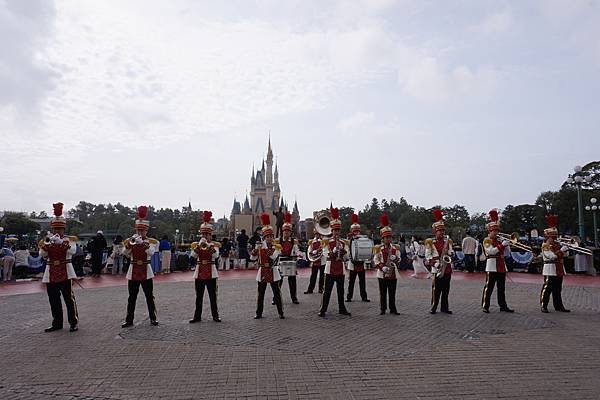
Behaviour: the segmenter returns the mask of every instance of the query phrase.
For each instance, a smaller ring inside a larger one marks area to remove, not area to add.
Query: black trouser
[[[56,283],[47,283],[47,292],[53,319],[52,326],[56,328],[63,328],[63,312],[61,300],[61,293],[67,309],[68,320],[70,325],[73,326],[77,325],[78,321],[78,317],[77,306],[72,287],[72,283],[70,279],[65,281]]]
[[[446,273],[441,277],[434,277],[432,285],[432,293],[431,310],[436,311],[441,297],[441,312],[449,311],[448,296],[450,288],[451,274]]]
[[[256,315],[260,317],[263,313],[264,302],[264,298],[267,285],[267,282],[258,282],[258,293],[257,304]],[[283,315],[283,309],[280,290],[279,282],[269,282],[273,293],[275,305],[276,304],[279,315]]]
[[[471,254],[465,254],[464,257],[464,261],[465,269],[469,272],[474,272],[475,268],[475,255]]]
[[[325,279],[324,293],[322,298],[322,302],[320,312],[323,313],[327,312],[328,306],[333,288],[334,284],[336,285],[339,312],[343,313],[347,312],[344,301],[344,275],[336,275],[326,274]]]
[[[309,282],[309,286],[307,290],[307,292],[313,292],[316,282],[317,278],[317,274],[319,274],[319,279],[318,290],[320,293],[323,291],[324,283],[324,270],[325,266],[321,264],[321,266],[316,267],[311,267],[311,274]]]
[[[389,308],[392,313],[396,313],[397,311],[395,300],[396,291],[397,285],[397,279],[386,279],[378,278],[380,295],[380,308],[384,313],[387,309],[387,298],[389,295]]]
[[[203,303],[203,299],[205,288],[208,292],[209,300],[210,300],[211,312],[213,318],[219,318],[218,308],[217,301],[217,278],[210,279],[195,279],[195,287],[196,297],[195,306],[194,319],[201,319],[202,313]]]
[[[93,252],[91,256],[92,269],[92,273],[95,274],[100,274],[102,269],[102,261],[103,255],[100,251],[100,253]]]
[[[498,304],[500,309],[504,309],[508,308],[505,297],[505,289],[506,273],[494,272],[486,272],[486,282],[483,290],[482,299],[482,306],[485,310],[489,310],[491,297],[494,289],[495,284],[497,284],[497,294]]]
[[[544,282],[541,293],[540,298],[542,308],[547,308],[549,301],[550,295],[552,295],[554,310],[564,310],[565,308],[562,301],[562,294],[561,296],[563,277],[561,276],[544,276]]]
[[[365,270],[359,272],[350,269],[347,297],[348,300],[352,300],[353,296],[355,282],[357,275],[359,280],[359,287],[360,295],[362,300],[367,300],[366,283],[365,274]]]
[[[145,296],[149,314],[150,320],[155,320],[157,319],[155,303],[153,293],[153,279],[147,279],[142,281],[132,280],[128,280],[128,287],[129,295],[128,300],[126,322],[133,323],[136,303],[137,298],[140,286],[141,286]]]
[[[297,302],[298,301],[297,296],[297,280],[296,276],[287,276],[288,280],[290,295],[293,302]],[[280,290],[282,286],[284,281],[285,276],[284,278],[282,275],[281,280],[278,281]],[[272,300],[275,301],[275,299]]]

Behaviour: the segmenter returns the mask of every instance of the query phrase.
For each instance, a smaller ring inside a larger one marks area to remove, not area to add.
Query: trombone
[[[592,250],[580,247],[579,243],[578,242],[574,237],[570,236],[560,236],[557,240],[560,245],[563,246],[567,247],[572,251],[580,253],[584,255],[592,256],[593,254]]]
[[[532,252],[532,248],[531,247],[524,244],[518,242],[519,237],[517,233],[514,233],[510,235],[500,232],[496,235],[503,240],[506,240],[510,242],[510,246],[511,248],[515,248],[528,252]]]

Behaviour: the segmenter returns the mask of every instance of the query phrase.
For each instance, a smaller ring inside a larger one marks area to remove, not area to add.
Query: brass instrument
[[[203,238],[203,239],[200,240],[199,245],[201,250],[207,250],[209,247],[210,246],[207,240]]]
[[[451,258],[447,253],[450,239],[448,235],[447,235],[445,236],[444,237],[444,245],[441,254],[439,254],[439,258],[438,261],[439,265],[437,269],[436,276],[437,277],[442,278],[445,273],[446,266],[452,262]]]
[[[511,248],[515,248],[528,252],[532,252],[532,248],[531,247],[521,243],[519,243],[519,236],[516,232],[510,235],[505,233],[499,232],[498,234],[497,232],[497,237],[510,242],[510,246]]]
[[[393,274],[395,274],[395,269],[397,268],[397,264],[395,262],[391,261],[392,255],[390,249],[390,255],[389,253],[386,262],[384,266],[388,268],[389,269],[388,272],[385,272],[381,271],[384,273],[384,277],[390,276]]]
[[[310,243],[307,249],[307,258],[310,262],[314,262],[318,261],[322,258],[323,252],[323,245],[321,242],[319,249],[315,251],[315,255],[313,257],[312,243]],[[318,239],[314,239],[312,240],[316,240]]]
[[[316,214],[315,219],[316,223],[315,226],[315,230],[324,237],[328,237],[331,236],[330,217],[327,212],[321,212]]]
[[[592,250],[580,247],[579,243],[574,237],[565,235],[566,236],[561,236],[557,238],[558,243],[562,246],[568,247],[572,251],[577,252],[584,255],[592,256],[593,254]]]

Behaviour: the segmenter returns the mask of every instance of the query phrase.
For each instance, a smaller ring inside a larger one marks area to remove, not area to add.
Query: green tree
[[[0,225],[4,227],[4,233],[7,234],[23,235],[28,234],[33,234],[40,229],[40,225],[37,223],[30,220],[25,214],[19,213],[6,212],[0,222]]]

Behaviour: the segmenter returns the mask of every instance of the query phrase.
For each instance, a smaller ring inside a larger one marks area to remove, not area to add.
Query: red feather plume
[[[337,208],[331,208],[331,215],[333,219],[339,219],[339,209]]]
[[[137,209],[137,217],[142,220],[146,219],[148,214],[148,207],[146,206],[139,206]]]
[[[288,212],[287,211],[284,215],[284,222],[290,224],[292,223],[292,215]]]
[[[552,228],[556,228],[557,224],[557,216],[555,215],[546,215],[546,217],[545,217],[549,227]]]
[[[358,224],[359,222],[358,215],[354,213],[351,216],[352,225],[353,224]]]
[[[390,226],[389,225],[389,218],[387,214],[385,213],[380,216],[380,223],[382,227]]]
[[[270,225],[270,218],[269,214],[265,213],[264,213],[260,216],[261,222],[263,226]]]
[[[492,222],[496,222],[499,220],[498,211],[495,209],[493,209],[489,211],[489,217]]]
[[[63,206],[64,204],[60,202],[53,204],[53,211],[54,215],[58,217],[62,215],[63,211]]]
[[[202,218],[204,223],[209,223],[211,220],[212,216],[212,212],[210,211],[204,211],[203,214]]]
[[[442,220],[443,218],[443,213],[440,209],[437,209],[433,210],[433,216],[435,220],[435,222],[438,222]]]

